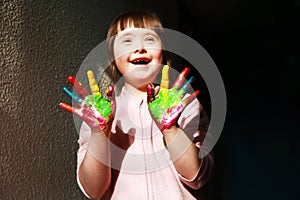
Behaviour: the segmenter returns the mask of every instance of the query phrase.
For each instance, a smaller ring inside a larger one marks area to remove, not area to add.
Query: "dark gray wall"
[[[168,4],[158,1],[151,1],[152,7],[146,7],[145,2],[135,1],[131,2],[106,0],[92,1],[66,0],[62,1],[50,0],[31,1],[11,0],[0,1],[1,38],[0,47],[0,99],[1,119],[0,124],[1,128],[0,181],[0,199],[85,199],[77,186],[75,175],[77,142],[78,137],[73,120],[72,115],[57,108],[60,101],[71,102],[60,90],[62,86],[67,84],[67,75],[75,75],[86,55],[97,45],[104,40],[108,26],[112,19],[124,11],[136,9],[143,9],[157,12],[170,27],[177,25],[177,13],[176,3]]]

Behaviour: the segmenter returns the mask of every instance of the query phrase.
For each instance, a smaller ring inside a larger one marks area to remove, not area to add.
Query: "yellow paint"
[[[162,75],[160,89],[162,93],[162,96],[164,100],[167,99],[168,94],[169,80],[169,67],[168,65],[164,65],[163,69],[162,70]]]
[[[93,94],[100,94],[101,96],[100,90],[98,86],[97,82],[94,75],[93,71],[89,70],[87,73],[88,78],[91,91]]]

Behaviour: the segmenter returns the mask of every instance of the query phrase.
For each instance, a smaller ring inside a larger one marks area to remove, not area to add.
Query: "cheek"
[[[116,59],[123,59],[123,58],[125,55],[125,51],[120,48],[114,51],[115,60]]]
[[[121,74],[124,74],[126,69],[127,68],[125,64],[126,62],[125,63],[125,58],[123,58],[122,56],[117,59],[115,61],[116,66]]]
[[[114,52],[113,50],[114,57],[117,61],[120,57],[121,54],[122,56],[120,49],[120,48],[114,46]]]
[[[154,51],[153,54],[152,53],[154,59],[156,59],[156,62],[162,64],[163,62],[163,54],[161,50],[156,50],[158,51]]]
[[[127,57],[128,59],[129,54],[135,49],[131,46],[125,46],[115,45],[114,48],[114,55],[115,59],[124,59],[124,57]]]
[[[126,66],[128,59],[129,59],[128,54],[125,54],[125,50],[119,47],[114,46],[114,54],[115,62],[116,66],[121,73],[122,74],[124,74],[124,70],[126,70],[127,66]]]
[[[114,52],[114,56],[116,64],[119,69],[119,67],[122,68],[120,67],[125,66],[127,65],[129,60],[130,54],[124,51],[123,51],[118,50]]]
[[[114,58],[117,60],[121,59],[121,56],[123,56],[125,52],[125,49],[121,46],[115,43],[114,44],[113,48]]]

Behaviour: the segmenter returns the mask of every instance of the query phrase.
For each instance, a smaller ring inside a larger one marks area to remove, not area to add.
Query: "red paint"
[[[76,112],[75,111],[75,109],[68,104],[64,103],[60,103],[59,105],[60,107],[61,108],[72,113]]]
[[[200,91],[198,90],[194,92],[189,96],[185,99],[183,100],[185,104],[188,104],[190,102],[200,94]]]
[[[86,89],[82,86],[82,84],[78,81],[77,80],[74,76],[68,76],[68,80],[74,87],[76,91],[76,93],[78,93],[82,98],[86,98],[85,97],[88,93]]]
[[[154,98],[154,93],[155,89],[153,83],[152,85],[151,83],[147,85],[147,101],[148,103],[152,102],[152,101]]]
[[[181,87],[185,79],[185,78],[190,70],[191,69],[187,67],[183,69],[183,70],[179,75],[177,79],[174,83],[172,87],[174,88],[176,85],[178,88]]]
[[[111,97],[114,91],[114,87],[111,85],[109,85],[106,90],[106,93],[108,97]]]
[[[107,124],[107,122],[104,117],[99,116],[101,117],[96,117],[94,111],[91,110],[86,107],[86,104],[82,111],[82,115],[81,118],[91,126],[96,129],[100,129],[104,128]],[[97,122],[98,120],[98,124]]]

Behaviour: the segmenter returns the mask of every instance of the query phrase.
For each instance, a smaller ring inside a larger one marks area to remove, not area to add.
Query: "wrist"
[[[108,136],[101,130],[95,129],[97,130],[93,129],[92,130],[91,134],[87,148],[87,152],[93,157],[97,160],[103,163],[108,164],[109,160],[109,155],[110,157],[109,150],[110,142]]]
[[[106,128],[104,129],[91,129],[91,135],[89,141],[89,143],[99,144],[102,143],[108,143],[111,129]]]
[[[180,128],[176,125],[175,124],[171,126],[162,130],[163,135],[176,134]]]
[[[93,144],[97,145],[98,144],[107,143],[109,139],[108,138],[106,134],[102,131],[98,130],[94,130],[92,129],[91,135],[89,140],[89,144]]]
[[[100,129],[91,128],[93,129],[91,129],[92,131],[92,135],[99,136],[103,137],[101,136],[109,137],[111,130],[111,125],[109,125],[104,127]]]
[[[178,133],[180,129],[181,128],[179,128],[175,126],[171,126],[170,128],[166,129],[165,128],[162,132],[163,136],[164,144],[167,146],[174,141],[174,140],[178,134]]]

